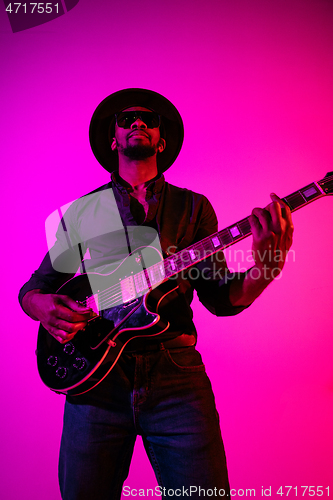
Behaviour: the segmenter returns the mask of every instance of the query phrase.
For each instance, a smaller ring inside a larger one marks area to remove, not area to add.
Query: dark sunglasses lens
[[[120,113],[116,115],[116,117],[117,125],[122,128],[130,128],[130,127],[135,120],[135,117],[133,113],[127,112],[129,113]]]
[[[153,112],[122,112],[116,115],[117,125],[122,128],[130,128],[133,123],[139,118],[146,124],[147,128],[155,128],[159,126],[160,122],[159,117],[160,116]]]
[[[142,118],[142,121],[146,124],[148,128],[157,128],[159,125],[160,124],[159,115],[153,112],[145,112],[141,114]]]

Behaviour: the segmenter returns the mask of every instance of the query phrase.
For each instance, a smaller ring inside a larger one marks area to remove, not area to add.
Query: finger
[[[59,296],[60,301],[57,305],[56,310],[56,317],[72,323],[80,322],[82,321],[86,321],[92,318],[96,314],[89,308],[75,308],[78,310],[73,310],[71,306],[73,303],[79,305],[74,301],[66,296]]]
[[[46,328],[47,330],[58,342],[63,343],[67,342],[71,340],[72,340],[75,335],[75,333],[69,333],[60,329],[48,325]]]
[[[257,217],[252,213],[248,218],[251,228],[252,235],[256,238],[259,238],[260,233],[261,235],[262,227]]]
[[[268,205],[267,210],[270,213],[272,222],[271,227],[275,234],[280,234],[285,223],[284,223],[282,215],[282,210],[281,205],[276,201],[274,201]]]
[[[270,232],[271,216],[269,212],[269,211],[257,207],[253,209],[252,214],[253,215],[257,218],[262,229],[265,233],[266,233]]]
[[[50,322],[51,327],[60,331],[62,331],[66,333],[75,335],[79,330],[83,330],[86,327],[87,323],[86,321],[82,322],[68,322],[61,319],[57,319],[56,321],[52,322]]]
[[[69,334],[61,336],[59,335],[51,334],[56,340],[62,344],[66,343],[72,340],[74,336],[75,335],[69,335]]]
[[[282,209],[282,214],[287,221],[289,226],[291,226],[293,230],[294,229],[292,219],[290,207],[274,193],[271,193],[271,197],[273,201],[277,201],[280,205],[283,210]]]
[[[286,203],[279,197],[274,193],[271,193],[270,196],[273,202],[277,202],[280,205],[282,214],[283,217],[291,221],[291,212],[290,208],[287,203]]]
[[[70,297],[66,295],[58,295],[59,299],[69,308],[73,311],[84,314],[85,313],[93,311],[92,307],[84,306],[80,303],[75,301]]]
[[[274,193],[271,193],[271,198],[273,202],[277,202],[281,208],[281,216],[286,220],[287,224],[286,229],[288,233],[292,235],[294,228],[292,220],[291,211],[289,206],[281,199]]]
[[[279,197],[274,193],[271,193],[270,196],[273,202],[275,201],[278,202],[281,207],[282,208],[283,208],[287,207],[286,203]]]

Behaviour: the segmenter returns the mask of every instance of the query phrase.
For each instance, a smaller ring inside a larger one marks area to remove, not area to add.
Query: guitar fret
[[[180,252],[181,262],[181,263],[187,267],[192,263],[194,259],[192,259],[190,253],[188,249],[184,249],[184,250]]]
[[[291,194],[283,199],[288,204],[291,209],[291,210],[295,210],[299,207],[304,204],[306,204],[306,201],[299,191],[296,192]]]
[[[174,262],[174,259],[172,259],[172,265],[168,258],[164,260],[165,276],[167,278],[171,277],[176,271],[176,266]]]
[[[188,252],[192,261],[195,261],[196,259],[196,253],[194,249],[189,249]]]
[[[248,218],[245,218],[238,222],[238,225],[241,231],[243,236],[249,235],[251,232],[251,227]]]
[[[328,176],[327,180],[325,177],[323,180],[322,180],[318,182],[318,183],[325,193],[328,193],[333,191],[333,178],[330,178],[333,176]]]
[[[184,256],[187,256],[187,252],[183,251],[178,252],[177,257],[177,262],[178,268],[182,268],[184,264]]]
[[[179,258],[179,254],[177,253],[167,259],[168,263],[168,273],[170,273],[170,277],[171,276],[175,274],[182,269],[182,267]]]
[[[310,184],[312,185],[307,186],[300,191],[303,196],[305,197],[306,201],[309,201],[321,195],[322,194],[321,192],[315,184],[315,183]]]
[[[174,262],[175,262],[177,269],[177,271],[181,269],[182,267],[181,255],[182,254],[179,253],[175,254],[174,258],[175,258]]]
[[[226,229],[219,232],[219,237],[222,242],[223,246],[226,246],[232,243],[233,239],[228,230],[229,229]]]
[[[201,259],[205,257],[207,252],[206,251],[202,243],[202,241],[201,241],[192,246],[195,248],[195,252],[198,258]]]
[[[175,260],[177,259],[171,259],[169,261],[170,267],[174,272],[177,268]]]
[[[210,239],[212,244],[213,244],[214,249],[217,248],[222,244],[218,236],[217,235],[215,236]],[[210,245],[209,245],[210,247],[212,246]]]
[[[233,239],[238,239],[238,238],[241,234],[237,224],[234,225],[229,227],[228,228],[228,229]]]

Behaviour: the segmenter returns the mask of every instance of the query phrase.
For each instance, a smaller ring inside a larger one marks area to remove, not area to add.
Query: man
[[[128,473],[136,435],[140,433],[164,497],[187,496],[190,488],[192,499],[203,495],[203,491],[214,490],[214,496],[230,495],[225,456],[213,394],[199,354],[195,349],[196,335],[190,305],[195,288],[202,303],[217,316],[237,314],[253,302],[281,270],[292,241],[293,230],[289,208],[274,194],[271,203],[266,209],[255,208],[249,219],[253,236],[253,250],[255,265],[251,271],[232,276],[228,273],[222,252],[218,252],[196,265],[197,273],[178,273],[156,301],[158,312],[167,327],[158,337],[132,339],[125,347],[116,365],[100,383],[83,394],[67,396],[59,466],[60,488],[64,500],[119,499]],[[103,167],[112,173],[110,183],[74,203],[59,225],[58,240],[27,284],[21,289],[20,298],[24,311],[43,326],[60,343],[69,343],[83,329],[96,313],[68,296],[55,293],[62,284],[74,275],[86,250],[90,250],[90,259],[84,258],[84,270],[112,271],[141,241],[139,235],[147,229],[156,230],[164,257],[175,253],[217,232],[217,220],[211,205],[204,196],[165,183],[163,173],[175,160],[181,148],[183,139],[183,124],[178,111],[166,98],[154,92],[142,89],[127,89],[108,96],[96,109],[90,125],[90,140],[94,154]]]

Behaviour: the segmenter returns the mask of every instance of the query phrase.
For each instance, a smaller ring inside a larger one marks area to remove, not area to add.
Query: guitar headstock
[[[328,172],[324,178],[320,181],[318,183],[325,193],[325,194],[330,195],[332,195],[333,193],[333,171],[329,172]]]

